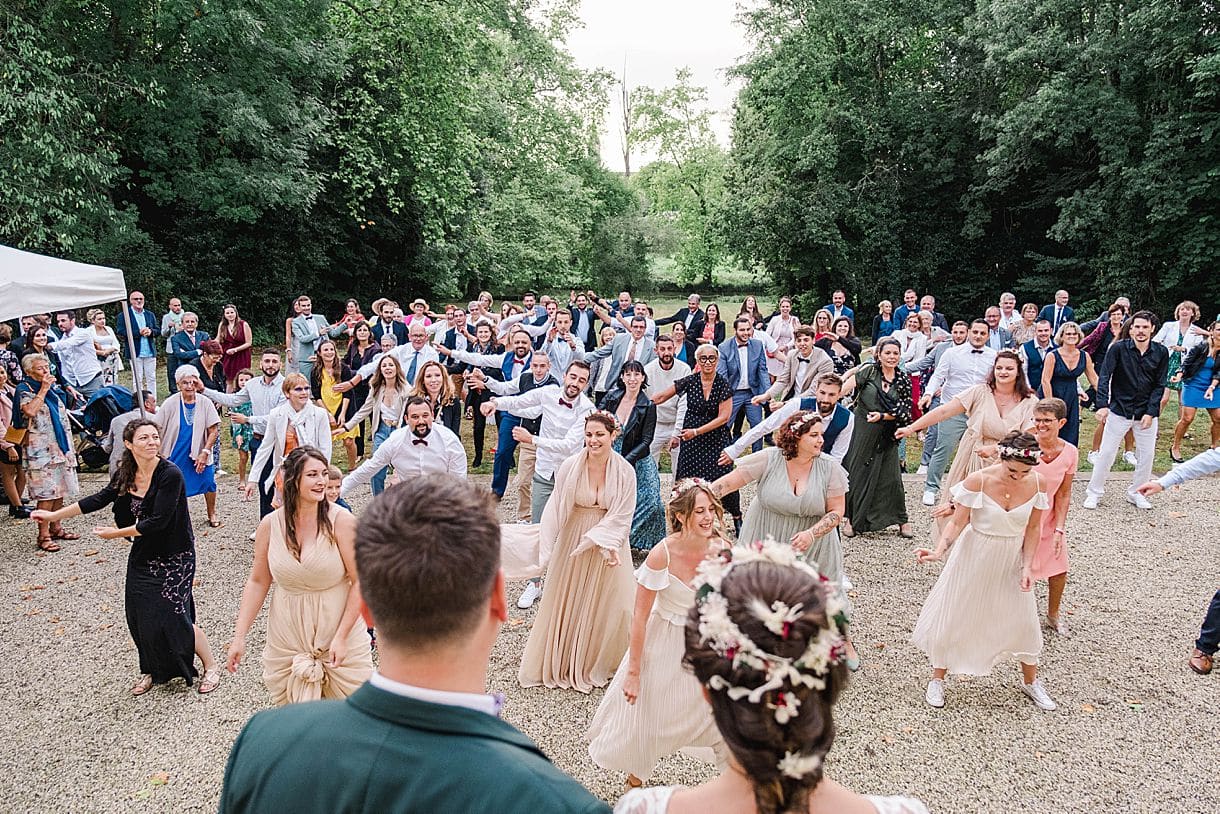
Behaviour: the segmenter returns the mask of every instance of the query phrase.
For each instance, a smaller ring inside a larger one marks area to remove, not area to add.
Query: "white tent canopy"
[[[0,245],[0,322],[29,314],[53,312],[58,309],[74,309],[125,301],[127,294],[123,273],[117,269],[44,256]]]

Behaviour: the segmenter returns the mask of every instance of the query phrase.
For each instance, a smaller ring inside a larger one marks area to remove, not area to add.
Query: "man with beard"
[[[675,358],[675,345],[672,335],[663,334],[656,339],[655,350],[657,358],[645,365],[645,373],[649,391],[654,394],[664,391],[676,381],[691,374],[691,369],[689,365]],[[658,463],[661,451],[667,449],[679,420],[679,402],[684,403],[684,398],[675,398],[657,406],[657,418],[653,441],[650,447],[650,454]],[[678,449],[670,451],[671,457],[671,467],[675,472]]]
[[[850,444],[854,428],[854,414],[838,403],[842,388],[842,378],[833,373],[820,375],[811,391],[807,391],[798,398],[791,399],[758,425],[753,427],[725,449],[719,460],[720,465],[726,466],[736,459],[755,441],[780,428],[789,417],[800,411],[816,409],[822,419],[824,441],[823,452],[841,463]]]
[[[459,437],[441,424],[435,423],[431,407],[426,399],[416,396],[408,399],[405,415],[405,425],[392,433],[367,460],[343,479],[340,489],[340,497],[347,498],[356,487],[371,480],[374,474],[391,465],[397,477],[402,480],[433,474],[449,474],[462,479],[467,475],[467,462],[465,450]]]
[[[499,372],[498,378],[505,382],[517,382],[529,371],[533,354],[532,337],[525,330],[517,330],[511,334],[508,345],[509,349],[502,353],[492,354],[480,354],[467,351],[450,350],[442,345],[437,349],[439,353],[454,360],[482,368],[490,368]],[[502,497],[507,487],[517,443],[512,436],[512,430],[521,422],[518,418],[503,414],[499,423],[491,489],[498,499]],[[484,409],[493,399],[481,405],[484,415],[491,416],[491,411]]]
[[[268,347],[261,353],[260,363],[261,377],[250,379],[243,388],[233,393],[225,393],[212,389],[205,389],[203,394],[217,404],[231,408],[250,403],[252,414],[248,417],[234,411],[229,414],[230,422],[237,424],[250,423],[253,435],[249,451],[252,460],[256,455],[267,430],[268,418],[273,409],[286,402],[287,398],[282,389],[281,359],[278,349]],[[272,493],[264,489],[263,484],[273,463],[268,458],[265,472],[255,473],[259,492],[260,518],[272,512]]]
[[[494,398],[480,407],[487,416],[495,409],[522,418],[542,418],[537,436],[520,426],[513,427],[512,436],[518,443],[533,443],[536,448],[536,461],[532,484],[531,513],[533,523],[538,523],[554,488],[556,471],[566,458],[580,449],[583,442],[583,418],[595,408],[584,392],[590,373],[588,363],[578,360],[572,362],[565,373],[562,385],[548,385],[517,396]],[[531,581],[518,601],[518,608],[529,608],[541,594],[540,581]]]

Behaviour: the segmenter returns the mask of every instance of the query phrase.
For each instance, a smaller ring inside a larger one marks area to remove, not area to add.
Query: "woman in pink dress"
[[[1040,400],[1033,409],[1034,434],[1038,441],[1042,457],[1034,470],[1043,477],[1045,491],[1051,507],[1042,513],[1039,542],[1032,558],[1031,573],[1035,580],[1048,579],[1047,625],[1061,636],[1067,636],[1067,622],[1060,617],[1060,604],[1067,580],[1068,556],[1066,541],[1066,518],[1070,504],[1072,485],[1078,466],[1079,455],[1077,447],[1059,438],[1059,430],[1066,422],[1068,406],[1061,400],[1053,397]]]

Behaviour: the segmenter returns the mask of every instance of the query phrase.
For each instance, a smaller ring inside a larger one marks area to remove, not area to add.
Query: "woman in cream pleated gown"
[[[284,505],[263,519],[256,531],[254,565],[243,591],[234,637],[228,652],[228,671],[235,672],[246,651],[245,638],[273,582],[276,588],[269,607],[263,662],[263,679],[276,705],[327,698],[346,698],[370,677],[373,669],[368,631],[358,623],[361,601],[354,560],[355,518],[346,510],[329,503],[325,497],[330,462],[318,449],[308,446],[296,448],[284,461]]]
[[[547,567],[542,601],[522,657],[518,680],[523,687],[543,686],[589,692],[593,687],[606,685],[627,648],[633,596],[629,538],[636,501],[635,471],[612,447],[618,428],[614,415],[598,410],[584,420],[585,448],[562,464],[556,474],[555,487],[538,526],[515,526],[536,536],[540,550],[539,562]],[[502,545],[512,546],[512,535],[504,535]]]
[[[724,746],[696,678],[682,666],[685,624],[696,597],[691,587],[699,562],[731,544],[720,535],[724,525],[723,508],[707,482],[686,478],[676,484],[668,508],[672,533],[653,549],[635,574],[637,585],[629,648],[598,708],[588,731],[590,757],[602,768],[626,773],[628,786],[638,786],[650,777],[660,759],[679,750],[690,750],[695,757],[725,765]]]

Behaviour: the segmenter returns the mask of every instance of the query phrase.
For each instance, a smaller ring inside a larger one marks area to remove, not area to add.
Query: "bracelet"
[[[1053,530],[1057,533],[1064,534],[1066,535],[1066,530],[1062,528],[1056,528]]]

